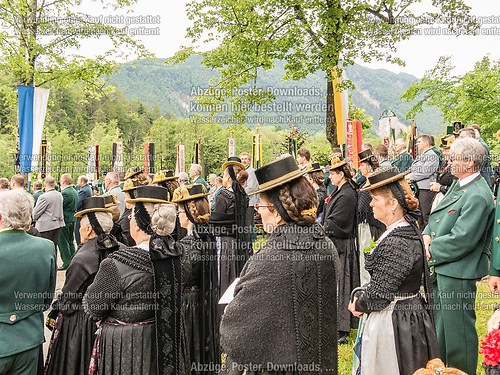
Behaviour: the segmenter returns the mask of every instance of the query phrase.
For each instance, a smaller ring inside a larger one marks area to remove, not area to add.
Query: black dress
[[[417,369],[425,367],[428,360],[439,357],[438,345],[432,313],[430,300],[424,300],[420,293],[420,287],[424,279],[424,289],[430,299],[432,295],[432,289],[425,259],[423,243],[417,228],[404,222],[405,226],[396,227],[389,232],[366,258],[366,268],[371,276],[371,281],[356,293],[356,310],[368,314],[361,336],[361,374],[398,373],[402,375],[412,375]],[[359,345],[355,351],[359,350]]]
[[[99,375],[128,374],[156,374],[156,357],[154,337],[155,327],[155,308],[153,296],[153,270],[148,251],[137,248],[129,248],[115,253],[102,262],[93,284],[87,290],[84,301],[86,311],[93,319],[101,321],[101,331],[99,339],[96,343],[99,351],[97,364],[93,363],[92,367],[96,366]]]
[[[132,208],[126,208],[125,210],[117,222],[114,224],[118,226],[118,228],[116,231],[120,233],[120,238],[116,235],[118,241],[129,247],[132,247],[136,245],[135,240],[131,237],[130,232],[130,221],[129,217],[132,212]],[[115,225],[114,228],[115,230]]]
[[[129,248],[114,253],[102,262],[94,281],[88,289],[84,299],[85,311],[95,319],[101,321],[100,332],[97,337],[89,373],[102,375],[131,374],[184,375],[187,369],[185,346],[185,335],[182,316],[182,279],[181,256],[171,236],[161,237],[153,234],[148,244],[144,243],[137,247]]]
[[[357,209],[358,213],[358,223],[362,223],[366,222],[369,226],[372,239],[376,241],[382,234],[385,230],[385,225],[378,220],[374,218],[373,214],[373,210],[370,205],[371,199],[371,194],[367,191],[358,191],[358,205]],[[366,180],[360,187],[361,188],[366,184]]]
[[[212,211],[209,223],[213,234],[216,238],[218,257],[219,255],[219,291],[221,296],[238,276],[247,259],[247,249],[243,249],[242,242],[238,238],[243,228],[239,228],[236,223],[236,218],[235,195],[233,191],[223,188],[217,197],[214,210]],[[247,207],[248,205],[248,196],[247,198]]]
[[[277,226],[269,237],[265,245],[249,259],[245,266],[235,290],[233,301],[228,304],[221,323],[221,347],[227,355],[226,372],[232,375],[274,374],[337,374],[338,370],[336,317],[337,311],[337,280],[339,273],[338,258],[333,243],[327,238],[319,223],[307,228],[291,223]]]
[[[191,233],[176,243],[183,254],[183,280],[184,284],[183,311],[186,335],[186,345],[191,374],[203,374],[208,373],[203,369],[215,368],[220,362],[217,313],[218,304],[218,284],[215,240],[208,232],[208,226],[200,226],[196,225]]]
[[[83,244],[72,259],[66,274],[66,278],[61,295],[58,300],[54,302],[53,309],[59,311],[50,343],[48,354],[45,366],[45,374],[58,374],[62,375],[77,374],[87,374],[97,330],[96,322],[84,312],[82,304],[83,297],[88,287],[93,281],[98,270],[100,261],[107,256],[106,252],[98,250],[97,238],[93,238]]]
[[[324,216],[322,221],[326,234],[334,243],[340,258],[340,271],[338,285],[338,331],[349,333],[351,328],[357,328],[358,322],[349,311],[348,307],[351,293],[355,288],[360,286],[360,267],[359,252],[356,239],[357,235],[357,193],[350,183],[346,182],[338,189],[333,192],[325,206]]]

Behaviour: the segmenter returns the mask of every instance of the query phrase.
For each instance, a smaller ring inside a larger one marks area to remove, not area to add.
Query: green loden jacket
[[[491,191],[484,179],[479,175],[472,181],[460,188],[458,181],[454,182],[443,199],[430,215],[428,223],[423,233],[432,237],[430,249],[431,259],[428,266],[434,266],[435,273],[454,278],[474,280],[482,278],[488,273],[488,258],[493,227],[494,205]]]
[[[493,233],[492,250],[490,266],[489,275],[500,277],[500,188],[499,190],[496,202],[495,210],[495,214],[493,228]]]
[[[49,240],[31,236],[21,230],[6,230],[0,232],[0,354],[0,358],[10,356],[36,347],[44,342],[44,322],[43,311],[49,307],[52,300],[55,287],[56,275],[56,258],[54,244]]]
[[[75,222],[76,218],[75,219],[74,215],[77,211],[78,203],[78,193],[73,186],[69,186],[62,190],[63,202],[63,214],[65,225],[67,225]]]

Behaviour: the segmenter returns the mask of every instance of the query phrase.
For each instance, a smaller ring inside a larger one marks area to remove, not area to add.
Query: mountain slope
[[[166,65],[162,59],[154,60],[141,60],[125,64],[111,78],[111,84],[116,85],[131,99],[136,99],[153,106],[158,106],[162,113],[169,113],[177,117],[188,117],[204,109],[193,105],[192,98],[199,91],[207,87],[210,79],[215,77],[217,73],[203,66],[201,56],[192,56],[184,63],[173,66]],[[273,124],[286,128],[293,125],[312,134],[325,128],[326,84],[323,73],[312,74],[299,81],[283,81],[284,63],[277,60],[275,68],[260,75],[257,83],[258,87],[271,90],[278,94],[274,104],[249,112],[248,124]],[[418,78],[404,73],[396,74],[386,70],[376,70],[358,65],[347,68],[347,76],[357,87],[352,93],[352,99],[355,105],[365,110],[366,114],[374,118],[373,125],[377,130],[379,116],[386,108],[392,108],[398,115],[400,122],[408,124],[403,118],[412,105],[399,100],[399,96]],[[416,119],[420,132],[439,134],[444,128],[440,113],[435,109],[426,108]],[[218,119],[221,123],[227,124],[231,108],[222,106]]]

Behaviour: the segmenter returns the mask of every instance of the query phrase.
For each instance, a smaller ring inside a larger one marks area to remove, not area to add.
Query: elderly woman
[[[247,212],[249,199],[243,188],[237,180],[237,175],[241,171],[246,169],[238,157],[231,157],[222,165],[223,175],[223,183],[224,189],[221,190],[217,197],[209,222],[216,237],[217,245],[217,249],[220,261],[219,286],[220,293],[223,294],[240,273],[247,259],[251,252],[251,234],[249,229],[245,230]]]
[[[371,282],[355,291],[349,310],[356,316],[367,314],[359,345],[355,350],[361,357],[361,374],[392,374],[411,375],[418,369],[424,367],[428,360],[439,357],[439,353],[432,312],[432,290],[422,237],[415,224],[418,217],[418,201],[414,196],[408,183],[396,167],[383,167],[368,176],[369,185],[362,190],[371,191],[374,216],[386,225],[386,230],[373,250],[365,258],[367,271],[371,274]],[[420,290],[423,279],[427,301],[421,296]]]
[[[167,188],[170,196],[172,197],[176,189],[179,188],[178,176],[175,176],[173,171],[169,170],[161,170],[155,174],[153,180],[153,184]],[[185,229],[181,226],[179,222],[179,217],[176,220],[176,225],[172,236],[175,240],[179,240],[187,234]]]
[[[183,307],[183,313],[185,321],[186,337],[186,346],[188,351],[191,374],[199,374],[206,373],[203,369],[207,366],[218,364],[220,360],[218,337],[217,307],[218,295],[218,283],[215,238],[209,233],[207,224],[210,217],[210,208],[207,198],[208,193],[201,183],[187,186],[180,187],[174,191],[173,202],[177,204],[180,225],[187,230],[187,235],[176,243],[184,255],[184,265],[185,273],[183,279],[184,284]]]
[[[229,374],[297,374],[310,373],[337,374],[337,299],[338,257],[333,244],[316,221],[317,194],[304,176],[308,171],[300,171],[292,156],[285,156],[255,171],[260,189],[253,194],[260,193],[260,203],[256,205],[262,217],[264,228],[269,235],[267,242],[245,265],[235,289],[233,300],[227,305],[220,328],[222,349],[227,355],[227,370]]]
[[[85,314],[82,305],[82,299],[88,287],[93,281],[101,262],[111,253],[119,249],[119,243],[109,234],[113,226],[111,210],[105,207],[105,199],[101,197],[86,198],[82,203],[82,210],[76,213],[76,217],[81,218],[79,231],[82,245],[73,258],[67,271],[65,282],[60,296],[53,304],[53,309],[49,316],[48,324],[52,327],[53,331],[45,367],[45,374],[84,374],[88,372],[97,327],[95,322],[92,318]]]
[[[338,287],[338,326],[340,343],[345,343],[351,328],[357,328],[357,322],[352,317],[348,310],[349,300],[352,290],[360,285],[359,253],[356,240],[357,230],[357,195],[352,177],[351,169],[339,155],[334,154],[331,160],[330,171],[330,180],[337,189],[327,198],[322,222],[327,235],[334,243],[340,258],[340,277]]]
[[[96,340],[89,374],[97,373],[101,375],[120,374],[185,374],[184,339],[181,305],[183,291],[181,281],[181,254],[174,245],[174,241],[170,235],[174,229],[176,214],[175,206],[170,203],[167,189],[156,186],[141,186],[136,189],[134,199],[130,199],[127,203],[135,203],[131,216],[130,232],[138,246],[116,252],[103,261],[93,283],[88,289],[84,299],[85,309],[93,318],[100,321],[100,331]]]

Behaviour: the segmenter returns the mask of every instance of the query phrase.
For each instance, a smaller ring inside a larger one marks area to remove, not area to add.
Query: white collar
[[[137,245],[136,246],[136,247],[146,251],[149,251],[149,240],[145,241],[144,241]]]
[[[459,179],[459,183],[460,187],[464,186],[472,181],[481,174],[478,172],[475,173],[465,178],[461,179]]]

